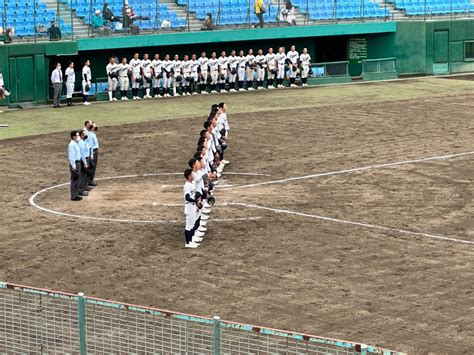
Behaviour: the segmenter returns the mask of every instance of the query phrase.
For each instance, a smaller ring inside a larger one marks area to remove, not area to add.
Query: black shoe
[[[83,190],[87,191],[87,192],[92,190],[92,188],[88,187],[87,187]]]
[[[87,191],[83,191],[85,192],[79,193],[79,196],[88,196],[88,192]]]
[[[97,183],[94,181],[93,181],[89,183],[89,186],[97,186]]]
[[[82,197],[78,196],[70,199],[72,200],[70,201],[81,201],[82,199]]]

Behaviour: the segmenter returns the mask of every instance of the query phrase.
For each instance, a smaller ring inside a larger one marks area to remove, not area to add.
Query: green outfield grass
[[[392,100],[414,99],[418,98],[423,99],[435,96],[454,96],[473,91],[472,81],[458,80],[445,80],[437,78],[420,78],[401,81],[368,83],[352,85],[340,85],[299,89],[290,89],[229,94],[185,97],[155,100],[148,100],[108,103],[109,102],[94,103],[87,107],[78,104],[73,107],[64,107],[60,109],[49,107],[38,108],[29,110],[7,110],[0,114],[0,123],[9,124],[9,128],[0,128],[0,140],[47,133],[65,131],[80,128],[86,119],[92,119],[102,126],[190,117],[205,118],[212,103],[223,101],[229,104],[232,113],[245,113],[296,108],[315,108],[332,104],[351,103],[378,102]]]

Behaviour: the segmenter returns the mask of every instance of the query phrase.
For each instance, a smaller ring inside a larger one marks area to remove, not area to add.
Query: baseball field
[[[218,315],[225,319],[368,343],[410,353],[470,354],[474,347],[474,200],[474,82],[470,76],[458,76],[285,90],[95,104],[54,110],[49,107],[0,113],[0,122],[11,126],[0,130],[1,187],[0,280],[64,291],[207,316]],[[231,161],[218,186],[205,240],[197,250],[184,249],[182,192],[183,172],[194,152],[200,130],[212,103],[227,102],[231,129],[226,159]],[[80,203],[69,201],[66,151],[71,129],[80,129],[86,119],[97,121],[101,152],[97,175],[99,185]]]

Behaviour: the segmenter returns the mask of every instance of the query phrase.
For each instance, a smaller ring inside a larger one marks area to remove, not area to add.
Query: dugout
[[[106,78],[105,67],[110,55],[131,57],[134,52],[165,55],[165,53],[181,55],[194,52],[239,49],[277,48],[282,45],[288,49],[293,43],[300,50],[306,46],[315,63],[319,63],[318,71],[321,75],[309,83],[316,84],[347,82],[354,80],[382,80],[407,75],[424,75],[457,73],[474,71],[474,19],[400,22],[380,22],[329,24],[313,26],[279,27],[272,28],[171,33],[103,38],[82,38],[71,41],[7,44],[0,47],[0,63],[6,87],[11,89],[12,93],[8,100],[0,101],[0,105],[17,104],[24,102],[46,103],[49,99],[50,75],[54,62],[60,61],[64,69],[70,59],[76,62],[76,86],[80,87],[80,71],[86,58],[91,60],[93,81],[102,80]]]

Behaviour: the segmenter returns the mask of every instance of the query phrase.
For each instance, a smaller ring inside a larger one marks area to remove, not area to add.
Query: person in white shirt
[[[189,59],[189,55],[185,54],[183,60],[181,63],[181,67],[183,79],[182,84],[183,82],[183,95],[191,95],[191,81],[194,81],[191,77],[192,65],[191,61]]]
[[[256,65],[255,61],[255,57],[253,54],[253,49],[249,49],[248,54],[246,57],[247,67],[246,71],[247,89],[249,91],[253,91],[253,82],[255,74]]]
[[[185,217],[185,248],[196,248],[200,245],[193,241],[193,229],[195,224],[197,208],[196,203],[196,188],[194,182],[195,177],[192,169],[185,169],[184,176],[186,181],[183,187],[183,196],[185,205],[184,209]]]
[[[219,76],[220,92],[222,93],[226,93],[225,85],[226,85],[228,74],[228,59],[225,51],[221,51],[221,55],[218,59],[219,67]]]
[[[220,136],[220,140],[226,143],[226,147],[228,140],[229,136],[228,136],[230,129],[228,122],[227,113],[227,105],[223,102],[222,102],[218,104],[221,113],[219,119],[218,123],[217,130],[218,131]],[[225,149],[223,149],[221,155],[221,162],[225,165],[230,164],[230,161],[226,160],[224,160],[224,155]]]
[[[287,62],[289,70],[290,76],[289,74],[290,80],[290,87],[296,87],[295,80],[296,80],[296,76],[298,72],[299,55],[298,53],[295,49],[295,46],[291,46],[290,50],[287,54]]]
[[[88,97],[91,86],[91,77],[90,60],[86,60],[84,66],[82,70],[82,78],[83,98],[83,104],[86,105],[91,105],[88,101]]]
[[[277,71],[277,86],[278,88],[282,88],[284,87],[283,83],[285,76],[286,55],[283,47],[280,47],[277,54],[275,55],[275,59],[278,66]]]
[[[308,53],[308,52],[307,48],[303,48],[303,52],[300,56],[301,66],[301,76],[302,86],[307,86],[307,82],[308,74],[311,68],[311,57]]]
[[[130,66],[132,70],[131,87],[132,85],[132,95],[134,100],[139,100],[141,99],[138,95],[141,77],[141,66],[142,62],[139,58],[139,54],[135,53],[133,57],[130,61]]]
[[[263,50],[259,49],[256,57],[255,58],[255,62],[257,66],[256,68],[257,80],[257,89],[260,90],[264,89],[264,86],[265,74],[267,66],[266,62],[266,58],[263,54]]]
[[[164,61],[162,63],[163,83],[164,93],[163,97],[170,97],[169,89],[170,89],[172,81],[172,70],[173,64],[171,60],[170,62],[170,58],[169,54],[166,54],[165,57]]]
[[[68,69],[67,67],[65,71],[66,83],[66,98],[67,106],[72,106],[72,96],[74,91],[75,81],[75,77],[74,64],[72,61],[68,62]]]
[[[52,81],[54,91],[53,96],[53,107],[55,108],[59,108],[60,106],[60,98],[62,90],[63,84],[63,75],[61,69],[61,65],[60,63],[56,63],[55,68],[52,72],[51,77],[51,83]]]
[[[244,55],[244,51],[240,49],[239,54],[239,55],[237,59],[238,67],[237,71],[238,75],[238,79],[239,91],[245,91],[245,88],[244,90],[243,85],[245,78],[245,74],[247,63],[247,59]]]
[[[152,82],[152,67],[151,60],[149,60],[149,54],[145,53],[141,62],[141,69],[143,77],[143,85],[145,89],[145,93],[144,98],[147,99],[151,99],[150,93],[150,89]]]
[[[209,60],[209,66],[211,81],[211,93],[217,93],[216,88],[217,83],[219,78],[219,61],[216,57],[216,52],[212,52],[211,57]]]
[[[236,55],[236,51],[232,49],[231,54],[228,58],[229,74],[229,80],[230,92],[236,92],[235,87],[237,76],[238,57]]]
[[[206,90],[206,86],[208,79],[208,70],[209,60],[206,55],[206,52],[201,52],[201,56],[198,60],[199,67],[200,87],[200,93],[203,94],[209,94]]]
[[[163,86],[162,62],[160,58],[159,54],[155,54],[151,66],[152,66],[153,74],[153,90],[154,98],[161,98],[160,90]]]
[[[182,65],[181,61],[179,59],[179,55],[175,54],[173,62],[172,60],[172,78],[173,92],[173,96],[180,96],[179,89],[182,85],[183,84]]]
[[[198,84],[199,72],[199,63],[197,59],[196,58],[196,54],[192,54],[191,61],[190,59],[191,71],[191,77],[192,81],[190,82],[190,86],[191,94],[193,95],[197,94],[196,88]]]
[[[128,100],[127,95],[127,94],[129,87],[129,79],[131,75],[131,68],[129,64],[127,62],[127,58],[123,57],[118,67],[118,77],[120,85],[121,93],[121,100]]]
[[[107,66],[106,67],[106,71],[108,79],[108,94],[109,100],[110,102],[115,101],[117,101],[115,95],[118,84],[118,73],[119,65],[115,62],[115,58],[111,57]]]
[[[265,57],[267,65],[267,88],[269,89],[273,89],[275,88],[273,82],[275,78],[276,74],[278,70],[278,65],[275,59],[275,55],[276,56],[273,52],[273,48],[269,48],[267,53]]]

